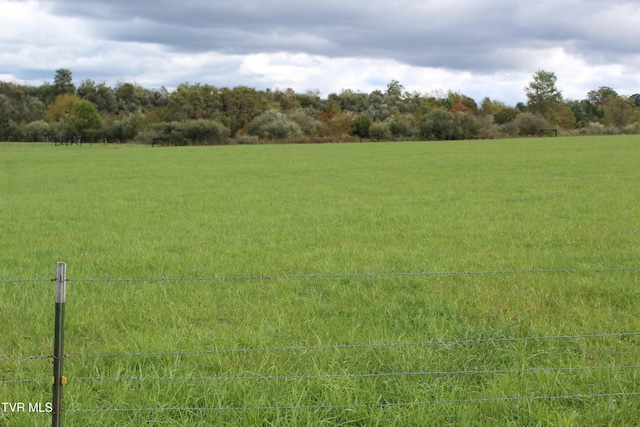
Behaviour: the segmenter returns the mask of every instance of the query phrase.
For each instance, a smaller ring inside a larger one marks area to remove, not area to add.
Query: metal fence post
[[[56,270],[56,292],[54,346],[52,389],[53,394],[52,411],[52,427],[61,427],[63,385],[66,385],[66,379],[63,375],[64,347],[64,319],[66,296],[66,263],[58,262]]]

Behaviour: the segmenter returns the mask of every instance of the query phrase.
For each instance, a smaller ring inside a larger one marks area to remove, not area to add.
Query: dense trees
[[[256,143],[277,141],[302,142],[431,139],[444,140],[536,135],[542,128],[560,128],[566,133],[597,133],[638,132],[640,124],[640,94],[625,96],[606,86],[590,91],[583,100],[565,100],[557,86],[557,78],[553,72],[538,70],[524,91],[528,102],[512,106],[485,97],[479,105],[463,93],[438,91],[427,93],[406,90],[398,80],[392,80],[384,89],[365,93],[346,89],[322,99],[318,91],[296,92],[289,88],[260,91],[246,86],[228,87],[183,83],[171,92],[164,88],[148,89],[130,82],[118,82],[114,87],[88,79],[74,84],[71,69],[57,69],[52,82],[35,87],[0,81],[0,140],[35,141],[80,134],[86,140],[128,141],[149,142],[155,138],[162,138],[177,145],[194,144]]]

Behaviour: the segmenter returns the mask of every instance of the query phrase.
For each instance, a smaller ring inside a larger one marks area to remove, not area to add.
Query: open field
[[[51,359],[32,357],[52,354],[55,262],[68,264],[65,359],[65,426],[108,425],[400,425],[635,425],[640,408],[640,163],[638,136],[483,141],[159,148],[136,146],[57,146],[0,143],[0,402],[49,402]],[[50,425],[48,413],[1,413],[0,426]],[[431,272],[484,274],[402,274]]]

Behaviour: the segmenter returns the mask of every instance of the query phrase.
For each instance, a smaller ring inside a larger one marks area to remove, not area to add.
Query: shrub
[[[289,118],[283,113],[273,110],[268,110],[257,117],[249,124],[248,135],[258,136],[260,138],[273,140],[274,139],[285,139],[295,137],[301,135],[302,131],[297,123]]]
[[[446,140],[455,139],[456,132],[454,120],[454,114],[448,111],[441,109],[434,109],[424,116],[419,126],[419,133],[422,138],[427,139],[431,139]]]
[[[141,121],[140,116],[135,115],[131,115],[120,120],[116,120],[104,127],[103,133],[107,140],[112,141],[118,140],[122,142],[135,139],[140,129]]]
[[[167,138],[172,145],[197,145],[218,144],[226,142],[228,134],[227,128],[217,121],[201,119],[196,120],[182,121],[164,122],[156,123],[153,127],[153,138]]]
[[[528,113],[521,113],[511,122],[504,125],[503,130],[508,134],[512,136],[529,136],[538,135],[541,129],[546,129],[550,127],[550,124],[543,118],[540,115]]]
[[[356,136],[360,138],[360,140],[369,136],[369,129],[373,122],[373,120],[366,114],[362,113],[356,117],[351,121],[351,126],[350,135]]]
[[[307,136],[315,136],[321,134],[321,129],[322,123],[310,115],[302,108],[298,108],[287,114],[289,119],[298,124],[303,134]]]
[[[480,130],[481,126],[479,121],[474,115],[470,113],[466,113],[462,112],[455,115],[455,121],[457,130],[456,139],[475,139],[479,138],[480,134]]]
[[[48,136],[52,133],[52,128],[50,124],[42,120],[29,123],[22,128],[23,137],[25,141],[34,142],[38,142],[45,141]]]
[[[370,139],[374,139],[379,142],[381,140],[387,140],[391,138],[391,133],[388,125],[384,122],[375,122],[371,124],[368,131]]]
[[[393,137],[397,139],[401,139],[408,138],[412,136],[414,132],[414,127],[411,119],[405,115],[401,114],[395,114],[387,120],[388,125],[391,133]]]

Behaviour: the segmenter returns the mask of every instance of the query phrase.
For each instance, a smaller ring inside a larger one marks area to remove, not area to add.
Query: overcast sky
[[[35,85],[52,80],[57,68],[71,68],[76,83],[86,78],[111,85],[126,81],[152,88],[163,86],[171,89],[181,83],[207,83],[217,86],[250,86],[258,89],[291,87],[297,92],[318,89],[323,97],[346,88],[367,93],[377,89],[384,90],[391,80],[399,80],[407,90],[426,92],[454,90],[472,97],[479,103],[485,96],[513,105],[526,99],[524,89],[537,69],[555,72],[565,99],[584,99],[589,91],[607,85],[625,96],[640,92],[640,0],[316,0],[50,0],[36,1],[0,0],[0,80]]]

